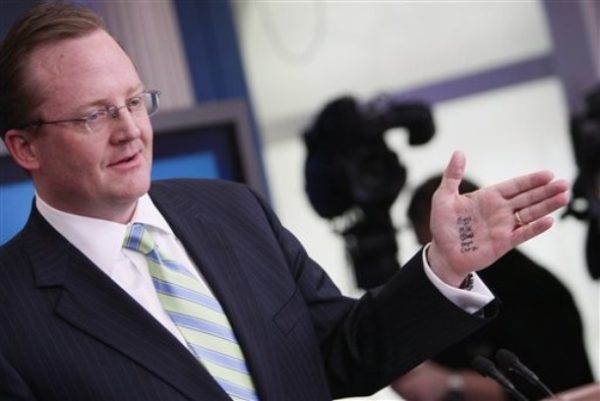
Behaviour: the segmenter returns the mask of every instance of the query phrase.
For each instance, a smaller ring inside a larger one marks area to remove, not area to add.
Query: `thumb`
[[[448,164],[443,174],[443,177],[439,189],[445,192],[454,193],[458,193],[459,187],[465,171],[466,163],[466,159],[464,154],[460,151],[454,151]]]

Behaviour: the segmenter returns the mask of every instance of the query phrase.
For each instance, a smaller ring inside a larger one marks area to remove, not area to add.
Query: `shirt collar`
[[[151,226],[155,228],[163,231],[169,234],[174,234],[170,226],[156,207],[148,194],[144,194],[139,200],[133,217],[131,223],[140,223]]]
[[[45,202],[40,196],[36,193],[36,207],[45,219],[74,246],[106,273],[110,276],[113,268],[121,256],[122,245],[128,225],[110,221],[67,213],[54,208]],[[131,222],[137,222],[152,226],[169,234],[173,234],[171,229],[152,201],[147,193],[138,199],[134,215]]]

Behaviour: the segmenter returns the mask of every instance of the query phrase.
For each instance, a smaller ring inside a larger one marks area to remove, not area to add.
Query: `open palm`
[[[566,192],[569,185],[563,180],[553,181],[553,174],[547,171],[542,171],[514,178],[492,186],[486,187],[471,193],[460,195],[458,191],[459,185],[464,173],[466,163],[464,155],[455,151],[444,173],[443,179],[432,200],[431,223],[432,242],[428,254],[428,259],[432,268],[441,279],[452,285],[457,285],[471,272],[487,267],[511,249],[550,228],[553,222],[549,214],[568,203]]]

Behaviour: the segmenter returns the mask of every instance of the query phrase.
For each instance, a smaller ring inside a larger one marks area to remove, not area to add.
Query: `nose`
[[[111,140],[118,143],[131,140],[141,136],[141,129],[138,125],[138,120],[136,120],[126,105],[117,107],[116,105],[108,109],[111,117],[112,132]]]
[[[128,108],[127,104],[122,106],[112,106],[107,109],[110,116],[114,119],[118,117],[120,113],[120,110],[124,108]]]

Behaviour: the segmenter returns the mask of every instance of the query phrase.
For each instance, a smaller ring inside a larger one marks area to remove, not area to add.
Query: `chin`
[[[141,178],[143,179],[136,180],[132,182],[124,183],[121,189],[121,193],[123,198],[131,199],[132,200],[136,200],[143,195],[149,191],[150,185],[150,178]]]
[[[132,192],[134,192],[133,196],[134,195],[138,198],[148,192],[150,188],[150,180],[148,179],[143,182],[144,183],[141,182],[131,188]]]

